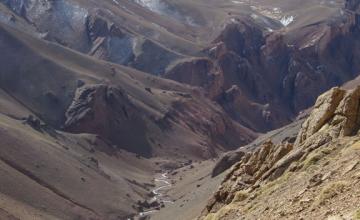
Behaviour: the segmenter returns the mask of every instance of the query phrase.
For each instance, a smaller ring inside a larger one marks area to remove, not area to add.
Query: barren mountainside
[[[274,1],[267,2],[255,1],[251,3],[239,1],[170,1],[91,1],[69,0],[49,1],[27,0],[19,1],[3,0],[4,22],[25,31],[24,24],[29,32],[40,38],[55,42],[86,54],[115,63],[133,67],[140,70],[191,85],[205,88],[209,98],[219,103],[233,119],[255,132],[265,132],[282,126],[292,121],[298,112],[312,105],[319,94],[334,86],[352,79],[360,72],[358,63],[359,39],[357,4],[351,1],[307,1],[303,5],[291,0],[286,3]]]
[[[59,219],[77,220],[153,219],[158,220],[219,219],[359,219],[359,137],[360,11],[359,0],[236,0],[0,0],[0,219],[8,220]]]

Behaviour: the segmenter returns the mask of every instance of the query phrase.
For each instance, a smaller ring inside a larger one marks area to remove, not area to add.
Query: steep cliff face
[[[212,46],[206,51],[212,61],[213,70],[207,72],[217,72],[220,76],[215,79],[217,83],[209,79],[209,83],[202,82],[202,85],[213,84],[217,85],[215,90],[211,87],[206,86],[212,98],[219,102],[232,117],[246,126],[254,130],[263,132],[280,127],[290,122],[298,112],[307,108],[313,104],[317,96],[333,86],[341,84],[357,76],[360,71],[359,60],[360,47],[359,40],[360,33],[359,14],[353,9],[357,7],[355,3],[348,2],[346,7],[352,10],[343,9],[341,14],[334,16],[332,20],[327,20],[296,28],[285,28],[270,31],[257,23],[256,18],[242,17],[235,19],[225,27],[221,34],[214,41]],[[173,79],[179,79],[183,72],[173,73]],[[187,64],[179,63],[178,66],[184,66]],[[233,93],[235,87],[239,92]],[[229,92],[233,98],[229,99]]]
[[[227,174],[220,188],[210,200],[200,219],[231,219],[238,218],[242,219],[257,218],[283,219],[314,218],[327,218],[341,216],[351,219],[358,214],[359,202],[357,198],[360,192],[358,188],[359,184],[359,143],[360,114],[359,110],[360,94],[360,86],[352,90],[345,90],[338,88],[334,88],[319,97],[310,115],[303,124],[294,144],[286,140],[279,144],[274,144],[270,141],[264,143],[257,150],[243,155],[237,164],[233,166]]]

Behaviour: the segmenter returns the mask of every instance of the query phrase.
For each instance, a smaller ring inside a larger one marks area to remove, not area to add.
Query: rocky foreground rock
[[[253,152],[249,152],[242,156],[238,163],[232,166],[218,190],[210,200],[200,219],[250,219],[254,218],[281,219],[328,219],[332,217],[345,216],[345,219],[357,219],[359,215],[360,176],[359,155],[360,137],[358,133],[360,126],[360,87],[350,90],[346,90],[336,87],[325,93],[319,97],[310,115],[303,124],[294,144],[287,141],[278,144],[273,144],[270,139]]]

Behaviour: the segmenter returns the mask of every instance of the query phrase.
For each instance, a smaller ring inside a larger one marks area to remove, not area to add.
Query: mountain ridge
[[[102,0],[0,0],[0,135],[0,171],[3,176],[0,181],[0,218],[11,219],[37,218],[42,219],[168,219],[197,218],[203,209],[200,219],[269,218],[322,218],[343,215],[351,218],[357,211],[341,201],[358,202],[350,195],[359,193],[349,186],[357,184],[357,164],[351,163],[357,159],[358,102],[359,96],[360,19],[358,1],[348,0],[265,1],[193,0]],[[277,206],[285,202],[272,193],[277,193],[291,200],[292,205]],[[332,89],[316,100],[321,93],[343,83],[349,91],[339,88]],[[327,207],[333,202],[340,206],[329,214]],[[344,183],[330,171],[330,164],[337,175],[344,178]],[[220,183],[220,189],[211,196]],[[301,193],[295,198],[290,197],[294,194]],[[206,206],[207,197],[212,198]]]

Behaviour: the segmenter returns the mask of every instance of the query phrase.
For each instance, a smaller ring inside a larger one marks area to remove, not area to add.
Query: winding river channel
[[[172,185],[168,177],[168,172],[161,174],[161,176],[157,178],[154,179],[155,182],[157,186],[156,188],[152,190],[152,192],[154,196],[151,200],[152,201],[156,201],[160,204],[164,204],[168,203],[172,204],[173,202],[169,197],[162,192],[164,189],[168,189],[172,187]],[[159,210],[155,208],[153,209],[152,209],[142,212],[139,213],[139,217],[142,217],[150,215],[153,213],[158,211]]]

